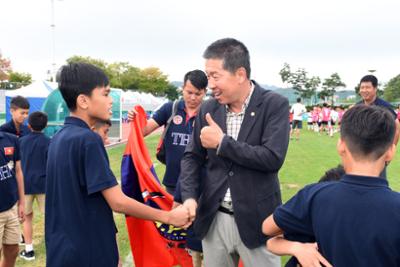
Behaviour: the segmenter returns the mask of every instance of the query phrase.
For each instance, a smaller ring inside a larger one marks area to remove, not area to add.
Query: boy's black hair
[[[29,109],[30,107],[29,101],[24,97],[22,96],[16,96],[11,99],[10,106],[11,109],[19,109],[17,108],[24,109]]]
[[[100,129],[102,126],[107,125],[111,127],[112,125],[112,123],[110,119],[106,120],[98,120],[94,126],[95,129]]]
[[[235,73],[238,68],[242,67],[246,70],[247,78],[250,78],[250,71],[251,73],[249,51],[243,43],[235,39],[231,38],[225,38],[216,41],[207,47],[203,55],[204,59],[216,59],[223,60],[223,68],[231,73]]]
[[[388,149],[393,142],[396,129],[395,122],[392,115],[387,109],[377,106],[369,106],[361,104],[363,105],[357,105],[349,109],[344,115],[342,119],[340,131],[342,140],[345,142],[353,157],[368,158],[375,160],[381,157]]]
[[[183,87],[185,86],[187,81],[189,80],[194,87],[199,90],[206,90],[208,84],[208,80],[206,75],[203,71],[199,70],[195,70],[187,72],[184,77],[184,82]]]
[[[72,63],[62,66],[57,76],[58,86],[63,97],[70,111],[76,111],[77,97],[81,94],[90,96],[93,90],[98,87],[104,87],[109,85],[109,80],[104,71],[97,67],[91,64],[83,63]]]
[[[297,103],[300,103],[301,102],[301,98],[299,98],[301,97],[297,98]]]
[[[371,83],[375,89],[376,87],[377,89],[378,83],[378,79],[373,75],[368,75],[364,76],[360,81],[360,84],[364,82],[371,82]]]
[[[41,131],[47,126],[48,118],[47,114],[43,112],[37,111],[35,112],[34,112],[29,115],[28,122],[32,129],[33,130],[39,132]]]
[[[327,170],[324,175],[320,178],[319,182],[337,181],[345,174],[345,171],[342,165],[340,163],[337,167]]]

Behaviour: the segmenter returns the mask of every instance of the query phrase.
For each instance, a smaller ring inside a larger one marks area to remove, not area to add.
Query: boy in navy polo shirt
[[[20,96],[16,96],[11,99],[10,106],[10,111],[12,118],[10,121],[0,126],[0,131],[7,132],[15,135],[21,137],[30,133],[29,129],[24,123],[27,117],[28,117],[30,105],[28,100],[24,97]]]
[[[0,256],[0,266],[14,266],[16,258],[18,254],[18,244],[20,240],[20,224],[24,219],[24,187],[22,170],[21,168],[19,146],[17,137],[8,133],[0,132]]]
[[[32,239],[33,233],[32,227],[33,211],[33,203],[36,198],[40,211],[44,214],[45,202],[45,187],[46,173],[47,155],[50,139],[41,132],[47,125],[48,118],[45,113],[38,111],[29,115],[28,122],[28,127],[33,131],[30,133],[20,138],[20,149],[22,170],[24,174],[25,196],[25,209],[26,219],[23,225],[23,229],[25,240],[25,249],[20,252],[20,257],[26,260],[34,260],[35,256]]]
[[[308,266],[308,262],[304,263],[303,259],[310,260],[307,256],[309,252],[310,253],[319,257],[326,267],[331,265],[318,253],[316,247],[315,238],[311,236],[295,234],[297,235],[276,236],[269,239],[267,243],[267,248],[269,251],[278,255],[293,255],[284,266],[287,267]],[[338,165],[337,167],[330,169],[319,179],[319,183],[324,182],[335,181],[339,181],[340,179],[345,173],[344,169],[342,165]],[[299,260],[296,258],[299,258],[302,265],[299,264]],[[311,258],[312,261],[315,258]]]
[[[395,122],[388,111],[376,106],[359,105],[352,108],[344,114],[341,126],[341,137],[338,142],[337,148],[346,173],[339,182],[330,182],[314,184],[306,187],[300,191],[284,205],[277,208],[274,213],[263,222],[263,231],[266,235],[273,236],[283,233],[293,235],[299,234],[315,237],[319,248],[314,247],[315,253],[309,253],[306,260],[315,264],[323,263],[321,255],[335,267],[346,266],[400,266],[400,194],[390,190],[387,180],[379,177],[380,172],[392,159],[395,153],[395,146],[393,142],[396,130]]]
[[[118,266],[118,257],[115,226],[112,211],[123,213],[144,219],[153,220],[178,226],[188,226],[188,212],[184,207],[168,212],[152,208],[125,196],[118,185],[116,179],[109,166],[109,161],[100,136],[92,131],[91,127],[99,120],[108,120],[112,113],[112,100],[110,94],[109,80],[102,70],[92,65],[83,63],[72,63],[62,67],[59,73],[59,89],[70,111],[71,116],[66,118],[64,125],[51,140],[48,155],[46,190],[45,235],[48,267],[77,266]]]
[[[190,140],[193,128],[194,119],[201,105],[206,92],[208,82],[207,77],[203,71],[199,70],[193,70],[185,74],[182,89],[183,100],[179,100],[176,104],[177,108],[164,139],[166,157],[166,170],[164,175],[163,182],[168,193],[174,196],[180,171],[180,162],[186,147]],[[148,120],[146,125],[143,129],[143,135],[146,136],[162,126],[166,126],[173,113],[174,102],[168,102],[155,111],[151,119]],[[128,114],[128,118],[132,120],[135,114],[135,110],[133,108]]]

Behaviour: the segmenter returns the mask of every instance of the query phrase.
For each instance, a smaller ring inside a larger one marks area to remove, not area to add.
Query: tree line
[[[317,103],[319,99],[326,101],[332,101],[337,89],[346,87],[346,84],[341,79],[340,75],[335,72],[322,81],[320,77],[316,76],[310,76],[308,72],[303,68],[299,68],[293,71],[288,63],[284,63],[283,67],[279,72],[282,82],[288,85],[302,98],[310,101],[311,104]],[[380,84],[378,86],[378,95],[383,97],[390,102],[400,101],[400,74],[399,74],[384,85]],[[359,93],[359,85],[355,85],[354,89],[357,96]]]

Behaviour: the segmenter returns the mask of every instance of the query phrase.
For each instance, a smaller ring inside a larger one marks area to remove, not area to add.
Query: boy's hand
[[[187,228],[191,224],[189,220],[189,213],[188,209],[182,206],[180,206],[168,212],[168,219],[167,223],[178,227]]]
[[[320,266],[332,267],[332,265],[319,253],[317,243],[307,243],[293,242],[293,244],[291,248],[290,247],[291,253],[291,254],[295,256],[299,262],[301,266],[306,267],[322,267]]]
[[[25,219],[25,212],[24,209],[25,211],[24,207],[25,209],[24,205],[24,201],[19,201],[18,204],[18,215],[20,223],[23,223]]]

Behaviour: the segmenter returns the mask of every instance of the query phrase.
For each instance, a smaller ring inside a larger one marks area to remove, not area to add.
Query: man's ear
[[[247,73],[244,67],[241,67],[237,69],[235,73],[239,80],[240,85],[241,84],[244,83],[247,79]]]
[[[391,145],[385,153],[384,158],[385,158],[385,162],[390,162],[393,158],[396,152],[396,146],[395,144],[391,144]]]
[[[76,102],[77,100],[77,108],[79,108],[85,110],[88,108],[88,100],[89,102],[88,96],[84,95],[85,94],[82,94],[78,95]]]
[[[339,138],[337,144],[337,151],[338,153],[341,157],[345,155],[347,148],[346,144],[345,143],[342,138]]]

